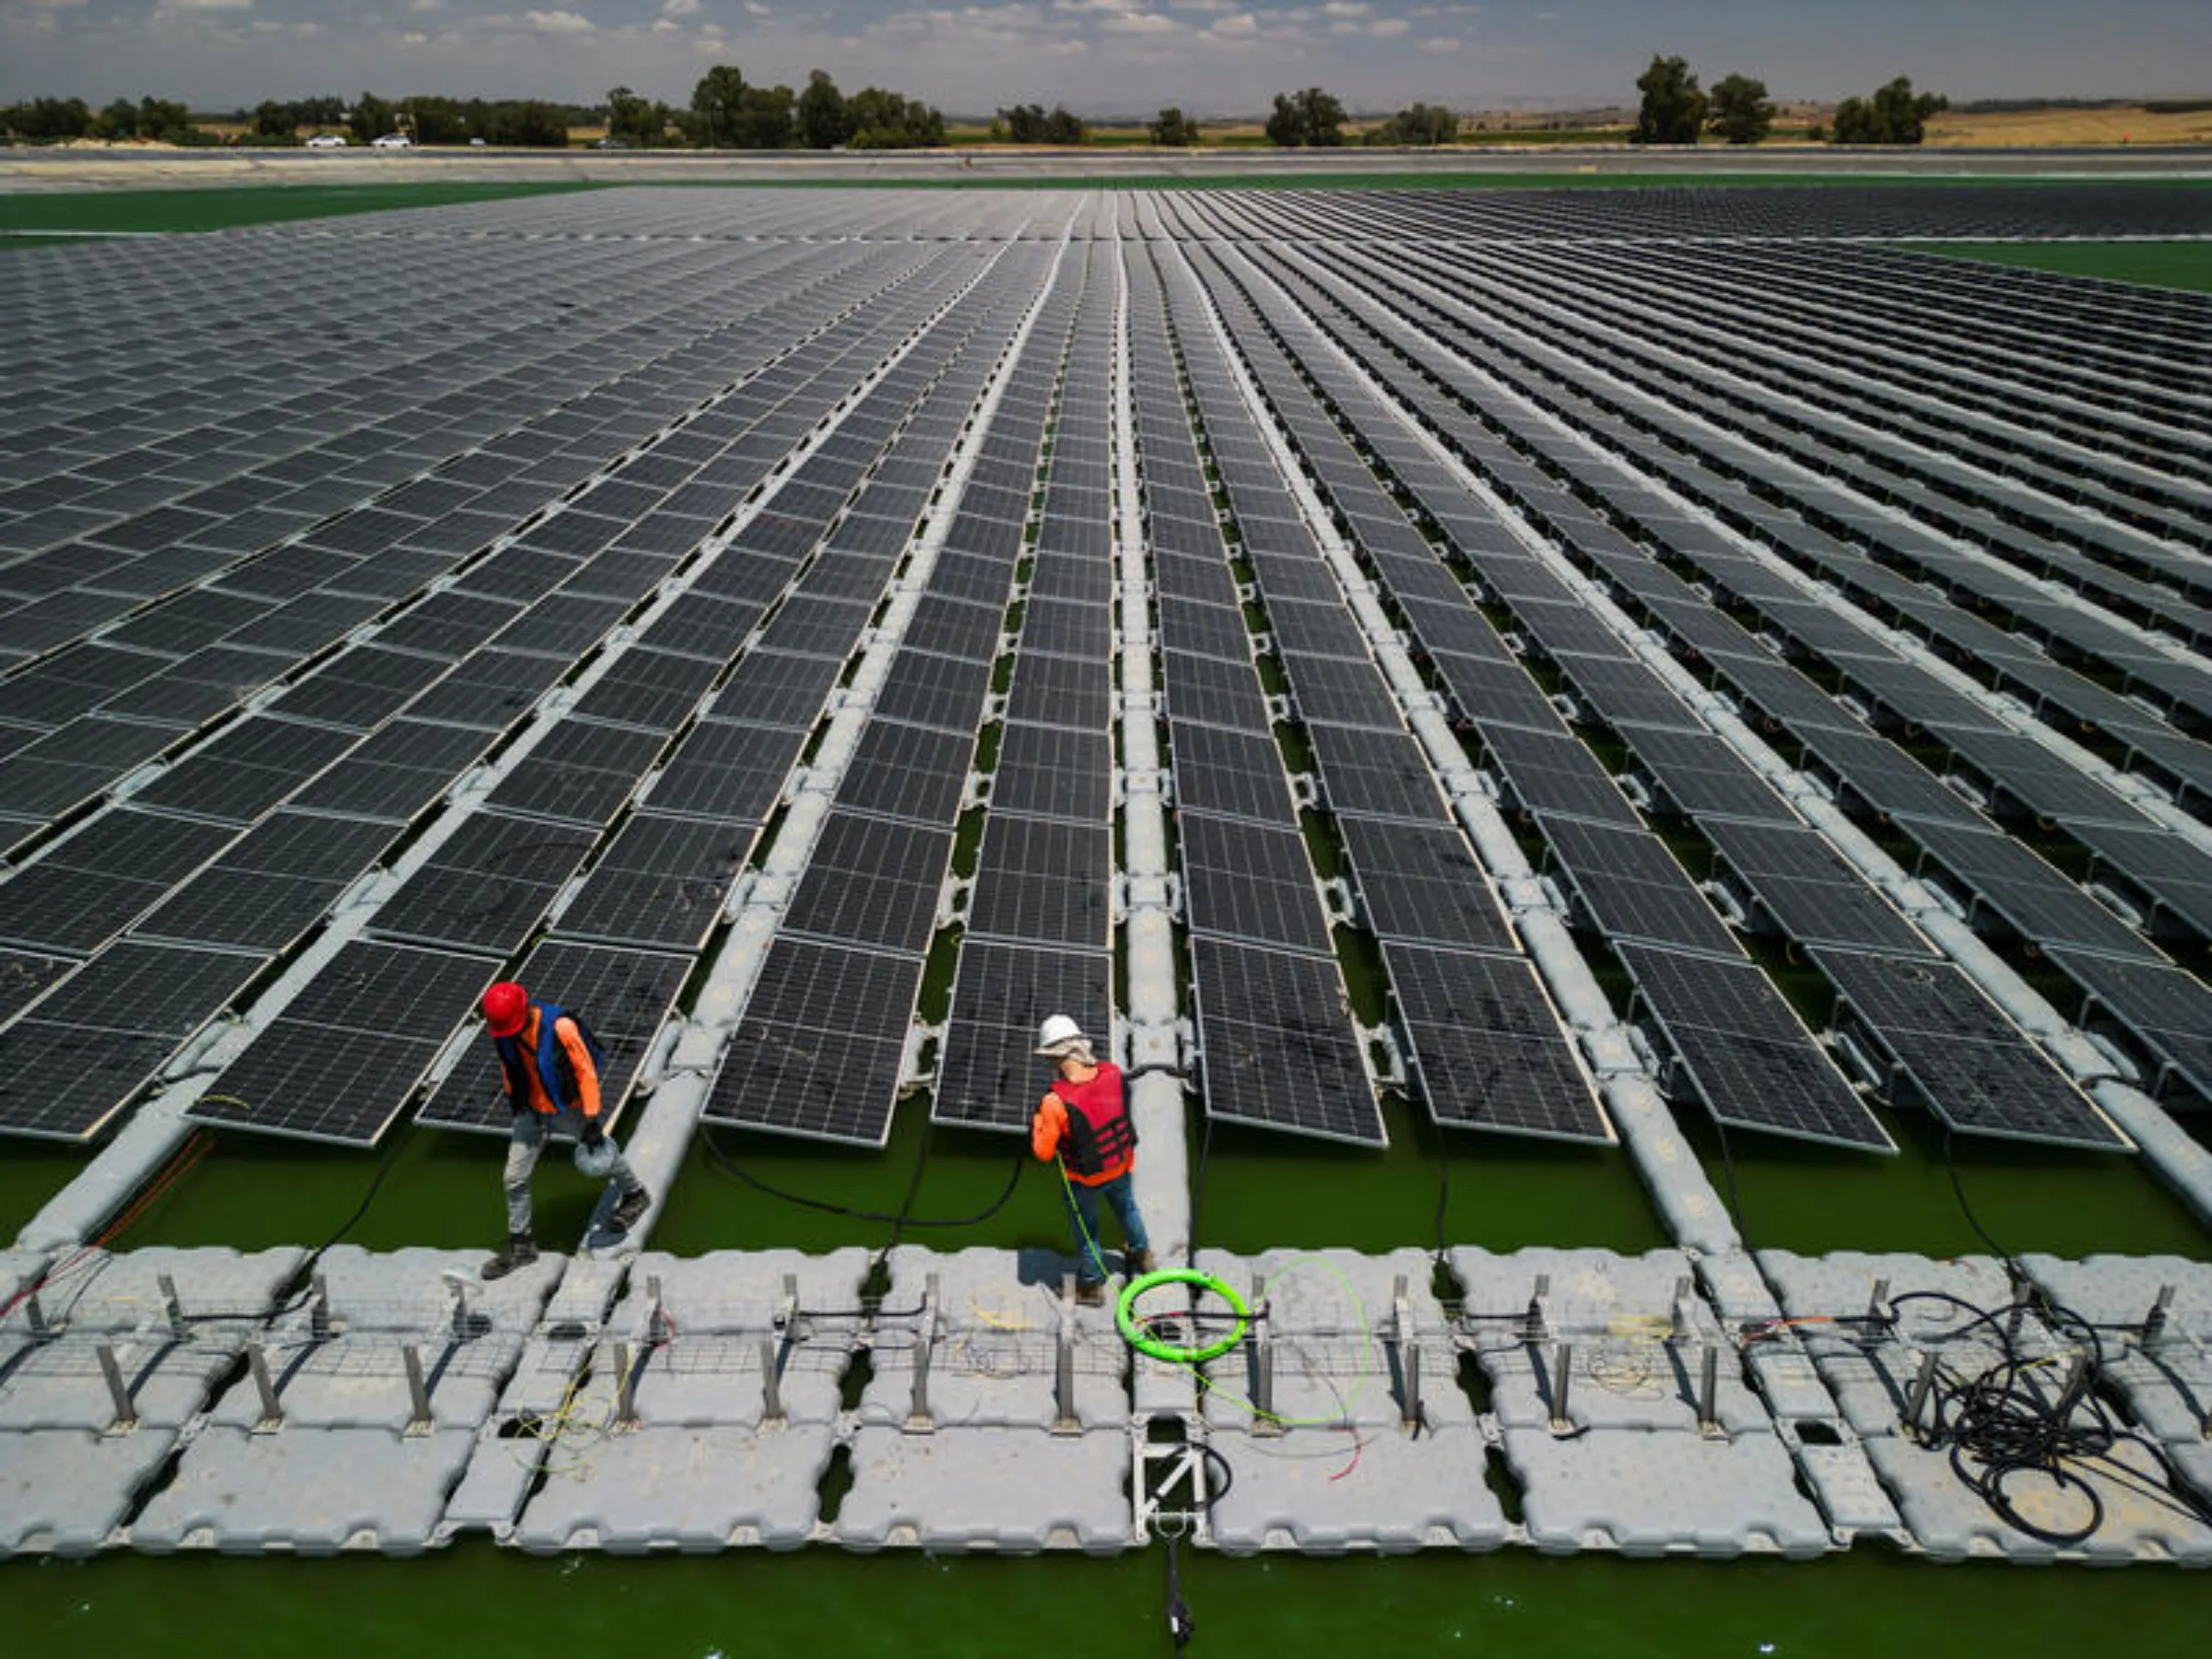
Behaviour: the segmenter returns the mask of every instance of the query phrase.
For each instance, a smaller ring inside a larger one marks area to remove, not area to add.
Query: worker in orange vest
[[[497,1279],[538,1259],[532,1224],[531,1177],[555,1122],[572,1112],[578,1121],[577,1168],[590,1177],[609,1179],[618,1194],[607,1225],[622,1234],[649,1210],[652,1196],[604,1131],[599,1072],[605,1054],[583,1019],[556,1006],[533,1001],[519,982],[494,982],[482,996],[481,1010],[499,1055],[502,1085],[514,1118],[503,1175],[509,1230],[508,1242],[480,1271],[484,1280]]]
[[[1100,1062],[1075,1019],[1056,1014],[1043,1021],[1035,1053],[1054,1062],[1058,1077],[1032,1118],[1032,1151],[1041,1161],[1061,1161],[1077,1252],[1077,1300],[1087,1305],[1101,1305],[1107,1269],[1099,1244],[1100,1197],[1112,1209],[1125,1239],[1125,1267],[1133,1277],[1153,1270],[1147,1232],[1134,1198],[1131,1177],[1137,1137],[1128,1112],[1122,1072],[1110,1062]]]

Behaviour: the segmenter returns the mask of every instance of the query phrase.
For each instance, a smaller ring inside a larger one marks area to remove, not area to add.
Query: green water
[[[1067,1659],[1171,1653],[1163,1621],[1164,1550],[1110,1559],[1006,1559],[742,1552],[705,1559],[524,1558],[475,1542],[413,1561],[112,1558],[0,1567],[22,1651],[48,1659],[159,1653],[228,1659],[406,1653],[511,1659],[590,1653],[667,1659],[811,1654],[827,1659],[954,1659],[1021,1654]],[[1223,1559],[1185,1552],[1182,1581],[1197,1626],[1193,1656],[1510,1654],[1515,1659],[1612,1659],[1771,1654],[1785,1659],[1877,1659],[1918,1653],[1961,1659],[2121,1651],[2133,1659],[2201,1653],[2208,1589],[2202,1576],[2153,1568],[2123,1572],[1934,1565],[1866,1552],[1818,1562],[1632,1562],[1593,1556],[1562,1560],[1513,1549],[1480,1557],[1430,1554],[1386,1560]]]
[[[2212,291],[2212,242],[2198,241],[2164,242],[1987,243],[1905,244],[1913,251],[1955,258],[2027,267],[2057,273],[2180,289]]]

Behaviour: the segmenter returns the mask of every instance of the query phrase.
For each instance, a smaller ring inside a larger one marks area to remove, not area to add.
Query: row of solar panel
[[[555,753],[540,752],[538,775],[517,774],[494,794],[493,806],[546,811],[571,829],[489,813],[468,823],[401,892],[388,923],[400,937],[430,937],[503,954],[525,933],[665,740],[665,734],[579,726],[572,736],[557,730]],[[353,1068],[344,1055],[293,1055],[307,1035],[281,1020],[252,1046],[235,1081],[227,1074],[209,1097],[205,1114],[295,1133],[343,1139],[374,1139],[422,1069]],[[111,1091],[99,1100],[79,1090],[76,1099],[43,1108],[39,1126],[50,1132],[87,1133],[124,1098]],[[398,1033],[428,1060],[466,1010],[465,1000],[446,1008],[437,1030]],[[23,1057],[41,1074],[52,1071],[66,1054],[57,1043]],[[295,1066],[320,1066],[321,1086],[294,1092]],[[827,409],[841,383],[830,380],[803,394]],[[234,785],[209,797],[237,811]],[[422,735],[450,732],[444,726],[420,725]],[[410,729],[418,723],[403,722],[385,731]],[[453,751],[442,752],[450,779]],[[286,1079],[283,1089],[270,1088],[272,1077]],[[85,974],[100,979],[98,960]]]
[[[1830,882],[1804,882],[1776,838],[1799,853],[1823,845],[1768,794],[1767,825],[1693,815],[1777,921],[1786,915],[1798,923],[1805,943],[1841,931],[1849,944],[1925,959],[1929,954],[1912,930],[1830,853]],[[1615,939],[1646,939],[1677,949],[1714,944],[1711,911],[1683,903],[1653,912],[1653,897],[1680,892],[1681,869],[1665,851],[1632,831],[1538,816],[1549,842],[1590,915]],[[1944,1093],[1924,1090],[1958,1127],[2109,1146],[2117,1141],[2109,1123],[1969,986],[1959,996],[1980,1003],[1986,1071],[2002,1056],[2004,1087]],[[1594,663],[1610,661],[1612,677],[1598,696],[1622,722],[1625,734],[1666,788],[1680,749],[1681,735],[1665,725],[1646,728],[1636,720],[1653,700],[1672,698],[1610,632],[1562,626],[1573,611],[1573,594],[1532,569],[1499,584],[1509,605],[1546,641],[1571,681]],[[1693,781],[1674,785],[1676,800],[1691,799],[1711,769],[1727,759],[1735,788],[1719,793],[1720,810],[1740,812],[1765,789],[1725,746],[1707,737]],[[1638,984],[1672,1041],[1688,1023],[1678,1001],[1688,988],[1682,975],[1660,979],[1637,972]],[[1712,1063],[1684,1068],[1711,1092]],[[1878,1012],[1859,1016],[1876,1041],[1884,1041]],[[1347,401],[1358,395],[1347,381],[1331,388]],[[1686,935],[1665,918],[1677,911],[1692,930]],[[1892,1048],[1910,1048],[1910,1031],[1891,1038]],[[1373,435],[1370,440],[1388,454],[1394,442]],[[1967,986],[1955,969],[1929,966]]]

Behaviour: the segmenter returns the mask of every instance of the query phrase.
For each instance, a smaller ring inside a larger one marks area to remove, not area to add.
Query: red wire
[[[213,1138],[204,1131],[196,1129],[158,1176],[98,1237],[0,1304],[0,1320],[5,1318],[40,1290],[70,1273],[133,1225],[213,1147]]]

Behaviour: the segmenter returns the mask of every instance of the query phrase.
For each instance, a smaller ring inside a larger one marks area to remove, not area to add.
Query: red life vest
[[[1052,1087],[1066,1111],[1068,1129],[1061,1155],[1072,1178],[1095,1179],[1128,1164],[1138,1142],[1134,1123],[1127,1113],[1121,1073],[1112,1063],[1100,1063],[1095,1075],[1083,1084],[1057,1081]]]

